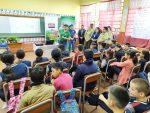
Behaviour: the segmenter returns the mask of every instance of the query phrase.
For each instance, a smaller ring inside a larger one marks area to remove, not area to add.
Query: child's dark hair
[[[110,87],[109,90],[109,94],[110,98],[114,100],[117,107],[122,109],[126,107],[126,106],[129,102],[129,100],[130,98],[128,93],[126,89],[120,86],[114,85]]]
[[[102,48],[106,48],[107,44],[106,46],[106,43],[101,43]]]
[[[144,55],[144,59],[148,61],[150,60],[150,54],[148,50],[143,50],[142,53]]]
[[[32,85],[38,85],[43,83],[44,77],[45,75],[45,71],[43,67],[37,66],[38,67],[34,67],[31,72],[30,77],[31,75],[31,79],[33,83]]]
[[[116,44],[117,41],[116,40],[112,40],[112,43],[115,44]]]
[[[108,50],[107,53],[110,59],[113,59],[114,57],[114,52],[110,50]]]
[[[61,59],[61,52],[59,48],[56,48],[52,50],[51,55],[53,59],[57,62],[59,62]]]
[[[1,57],[1,61],[7,65],[9,65],[13,64],[13,63],[15,59],[15,57],[13,53],[9,51],[7,51],[3,53]]]
[[[132,49],[129,50],[126,52],[128,56],[129,55],[132,60],[135,66],[138,62],[138,59],[136,55],[136,51]]]
[[[65,49],[65,46],[62,44],[61,44],[57,47],[62,51],[66,50]]]
[[[6,78],[5,76],[5,82],[10,82],[11,80],[15,80],[20,78],[17,78],[16,74],[14,73],[12,67],[10,66],[8,66],[2,70],[2,73],[5,74]]]
[[[118,43],[116,43],[116,47],[120,48],[121,50],[122,48],[122,46]]]
[[[93,52],[91,49],[87,49],[84,51],[84,55],[86,59],[90,59],[93,58],[94,53]]]
[[[104,27],[105,30],[108,31],[108,27]]]
[[[80,43],[77,47],[79,51],[83,51],[83,45],[81,44]]]
[[[129,48],[130,44],[131,43],[126,43],[125,46],[126,44]]]
[[[62,63],[58,62],[57,63],[53,63],[52,66],[52,68],[61,70],[62,72],[63,70],[63,68]]]
[[[18,59],[23,59],[25,56],[25,54],[24,50],[20,49],[18,51],[17,49],[16,55]]]
[[[36,61],[37,63],[41,61],[42,60],[43,50],[42,49],[38,49],[35,51],[36,57],[37,55]]]

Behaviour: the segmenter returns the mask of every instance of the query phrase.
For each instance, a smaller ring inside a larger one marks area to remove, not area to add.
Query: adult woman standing
[[[96,27],[96,28],[93,34],[92,33],[92,37],[91,37],[93,42],[97,42],[97,40],[101,33],[101,31],[99,27]]]

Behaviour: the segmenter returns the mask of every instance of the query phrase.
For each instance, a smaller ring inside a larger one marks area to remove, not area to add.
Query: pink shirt
[[[123,62],[115,62],[110,65],[112,65],[119,66],[117,67],[122,67],[122,69],[119,75],[118,79],[118,83],[121,85],[125,84],[125,82],[126,84],[128,80],[133,67],[134,67],[134,65],[132,59],[129,59]]]
[[[61,75],[54,80],[54,85],[57,91],[60,90],[68,90],[73,88],[73,86],[72,77],[68,74],[66,73],[62,73]]]

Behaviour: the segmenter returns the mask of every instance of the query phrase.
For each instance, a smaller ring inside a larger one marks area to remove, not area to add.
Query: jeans
[[[71,51],[71,46],[73,51],[75,50],[75,40],[70,40],[69,43],[69,51]]]
[[[68,48],[67,43],[67,41],[60,41],[60,45],[61,44],[65,46],[65,50],[69,49]]]

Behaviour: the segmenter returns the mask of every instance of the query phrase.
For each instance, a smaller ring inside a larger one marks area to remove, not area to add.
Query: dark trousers
[[[84,45],[85,39],[83,37],[82,40],[79,36],[79,44],[80,44]]]
[[[89,49],[92,42],[92,40],[88,40],[90,41],[85,41],[84,48],[85,49]]]
[[[119,75],[119,73],[120,73],[122,69],[121,68],[116,66],[113,66],[109,68],[108,71],[108,75],[106,75],[110,78],[113,78],[114,74]]]

